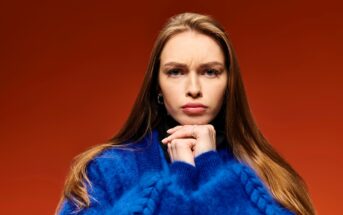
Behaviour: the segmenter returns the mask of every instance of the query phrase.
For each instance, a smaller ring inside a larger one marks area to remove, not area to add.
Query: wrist
[[[193,158],[178,158],[176,159],[175,159],[171,162],[174,163],[184,163],[188,165],[190,165],[194,167],[195,167],[195,162]]]
[[[203,154],[210,152],[216,151],[216,148],[214,147],[207,147],[209,148],[204,148],[196,149],[195,152],[194,156],[195,158],[201,156]]]

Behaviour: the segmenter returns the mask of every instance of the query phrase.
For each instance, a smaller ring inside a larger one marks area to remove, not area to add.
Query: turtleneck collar
[[[157,126],[157,128],[159,135],[159,141],[162,148],[164,152],[166,158],[170,163],[170,158],[168,153],[167,150],[167,145],[162,144],[161,141],[163,139],[169,135],[166,131],[169,129],[174,127],[180,124],[169,115],[165,115]],[[222,113],[221,115],[220,112],[215,119],[208,124],[212,124],[215,128],[216,132],[216,140],[217,150],[228,148],[228,144],[225,135],[224,127],[225,120]]]

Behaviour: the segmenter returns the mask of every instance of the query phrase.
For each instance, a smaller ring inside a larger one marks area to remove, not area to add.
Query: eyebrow
[[[188,66],[185,64],[180,63],[176,62],[168,62],[164,64],[163,67],[171,66],[186,67]],[[221,63],[216,61],[213,61],[211,62],[200,64],[200,67],[213,66],[219,65],[220,66],[225,66]]]

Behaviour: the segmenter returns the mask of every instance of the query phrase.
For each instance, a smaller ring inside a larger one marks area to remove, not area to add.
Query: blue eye
[[[167,75],[170,76],[177,76],[182,74],[182,71],[179,69],[171,69],[167,71]]]
[[[221,72],[215,69],[206,69],[204,72],[204,74],[211,77],[215,77],[219,75],[220,73]]]

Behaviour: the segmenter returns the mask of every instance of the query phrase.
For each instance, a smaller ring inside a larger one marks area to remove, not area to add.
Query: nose
[[[197,98],[202,96],[201,87],[201,85],[199,81],[199,76],[198,78],[196,73],[194,73],[190,72],[189,75],[188,79],[187,84],[186,96],[189,96],[193,98]]]

